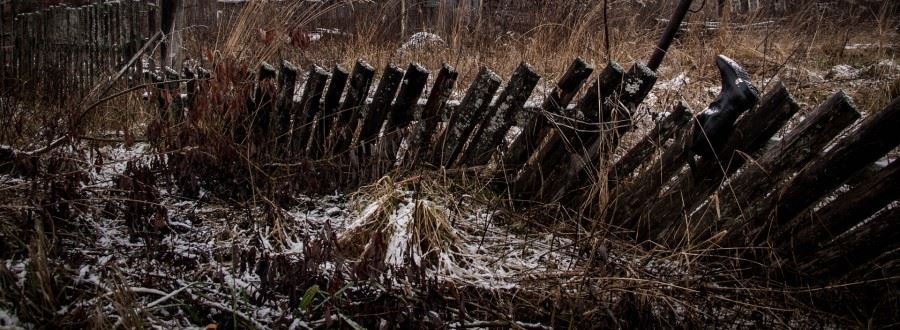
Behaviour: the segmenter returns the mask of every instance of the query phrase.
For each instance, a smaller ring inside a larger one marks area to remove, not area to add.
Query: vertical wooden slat
[[[180,91],[180,86],[181,74],[169,66],[164,68],[165,80],[166,80],[165,87],[168,97],[170,117],[172,120],[171,124],[176,125],[181,124],[184,120],[184,113],[183,102]]]
[[[101,22],[99,18],[100,10],[100,3],[91,4],[89,13],[91,24],[91,29],[89,37],[91,44],[91,50],[90,61],[91,69],[92,85],[96,85],[99,81],[100,73],[100,65],[101,41],[99,37],[101,28]]]
[[[262,144],[268,141],[273,136],[271,127],[272,119],[275,107],[276,93],[277,93],[275,83],[277,72],[275,68],[269,64],[264,62],[260,66],[257,76],[257,85],[252,100],[248,102],[249,112],[252,118],[253,140],[258,144]]]
[[[21,82],[20,67],[22,60],[22,53],[23,49],[22,37],[23,21],[21,15],[16,15],[13,21],[14,25],[13,31],[14,35],[13,61],[15,78],[17,82]]]
[[[24,21],[23,36],[23,44],[24,48],[23,55],[23,83],[29,84],[33,83],[31,75],[37,65],[37,61],[35,57],[35,51],[33,41],[33,37],[35,26],[34,22],[38,13],[28,13],[23,16]]]
[[[197,73],[195,69],[189,66],[185,66],[182,70],[182,78],[189,80],[184,84],[186,85],[184,105],[189,124],[196,125],[199,115],[196,110],[195,103],[196,97],[199,90],[197,79]],[[130,2],[132,1],[128,0],[126,1]]]
[[[331,77],[322,104],[322,110],[317,121],[314,134],[311,135],[310,152],[310,156],[316,159],[320,158],[326,152],[326,142],[331,132],[335,118],[338,114],[338,109],[340,106],[340,100],[347,83],[349,73],[339,65],[335,65],[331,72]]]
[[[112,1],[110,10],[111,20],[111,50],[112,64],[111,66],[112,72],[116,72],[121,64],[121,33],[122,25],[120,13],[121,5],[119,1]],[[173,69],[179,68],[173,65],[169,67]]]
[[[121,1],[113,2],[116,24],[115,39],[116,49],[116,63],[115,68],[117,72],[122,65],[127,60],[125,52],[125,32],[127,25],[124,15],[124,7]]]
[[[75,61],[74,61],[77,86],[76,87],[79,93],[78,96],[81,96],[86,87],[85,79],[84,66],[85,61],[83,56],[86,48],[85,45],[85,38],[84,33],[85,29],[84,16],[84,7],[78,7],[73,12],[77,28],[74,34],[74,38],[73,43],[75,48],[74,51]]]
[[[472,82],[458,108],[450,114],[450,118],[446,129],[436,140],[433,148],[432,163],[439,166],[450,167],[456,162],[457,157],[461,154],[470,135],[483,116],[485,111],[490,105],[492,97],[496,92],[502,82],[499,76],[486,67],[482,67],[476,79]]]
[[[368,156],[373,152],[372,147],[376,142],[390,108],[390,106],[396,94],[404,74],[403,70],[390,62],[386,67],[374,94],[372,103],[367,107],[357,140],[357,144],[362,155]]]
[[[291,62],[284,60],[281,65],[280,74],[278,78],[279,95],[276,104],[276,112],[274,128],[276,135],[276,148],[280,151],[284,151],[288,148],[291,134],[291,109],[296,88],[298,70]]]
[[[75,72],[76,60],[73,56],[75,51],[74,44],[76,38],[74,33],[75,29],[74,18],[73,14],[74,10],[71,8],[65,7],[63,13],[65,21],[63,25],[65,29],[64,36],[64,40],[62,40],[62,49],[64,49],[65,57],[65,69],[64,74],[66,81],[65,91],[68,93],[74,93],[75,90],[77,74]]]
[[[389,117],[385,125],[384,134],[380,143],[381,157],[392,165],[395,160],[403,137],[403,129],[413,121],[414,110],[417,103],[424,90],[429,73],[426,68],[417,63],[411,63],[406,71],[396,100],[391,108]]]
[[[601,99],[604,102],[622,86],[624,71],[616,62],[609,62],[586,92],[575,109],[563,111],[559,124],[554,125],[548,134],[547,143],[535,153],[534,163],[524,166],[521,173],[516,177],[512,191],[520,197],[546,200],[554,197],[556,191],[569,185],[579,165],[594,159],[589,149],[603,135],[619,136],[626,128],[615,120],[629,115],[622,115],[628,109],[612,106],[600,106]],[[539,194],[535,195],[536,190]]]
[[[528,63],[522,62],[513,73],[507,85],[500,95],[496,104],[492,105],[489,109],[481,124],[472,136],[473,142],[461,160],[461,164],[472,165],[483,165],[487,164],[497,147],[503,140],[509,129],[513,126],[516,114],[522,109],[540,78],[533,68]]]
[[[509,149],[503,155],[502,167],[497,175],[504,178],[510,173],[514,175],[538,147],[550,129],[551,117],[560,114],[577,94],[583,83],[594,69],[581,58],[577,58],[568,68],[541,107],[542,113],[535,114],[523,128],[521,132],[510,145]]]
[[[360,114],[368,96],[375,70],[371,65],[360,59],[358,59],[351,74],[349,88],[340,109],[340,113],[335,124],[334,136],[329,139],[329,149],[333,155],[345,153],[351,144],[361,114]]]
[[[293,116],[292,145],[293,155],[297,156],[303,154],[306,150],[307,145],[309,141],[309,136],[313,130],[314,118],[321,108],[321,101],[322,94],[326,85],[329,73],[320,66],[313,64],[309,70],[300,103],[294,105]]]
[[[112,49],[112,37],[111,29],[112,25],[111,20],[111,6],[108,2],[101,5],[101,31],[102,55],[102,72],[101,76],[106,80],[106,75],[110,72],[112,65],[111,59]]]
[[[414,129],[409,140],[408,147],[404,162],[408,166],[412,166],[417,164],[419,160],[427,156],[431,151],[431,139],[436,129],[442,112],[452,92],[458,74],[453,67],[446,63],[444,63],[436,78],[425,105],[422,111],[421,118]]]

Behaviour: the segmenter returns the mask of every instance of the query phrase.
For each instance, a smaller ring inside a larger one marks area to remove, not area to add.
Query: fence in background
[[[160,30],[160,14],[156,1],[136,0],[101,1],[82,6],[52,5],[36,11],[16,14],[8,6],[4,6],[3,20],[0,24],[0,74],[6,90],[40,90],[49,97],[56,98],[62,95],[81,95],[103,80],[117,73],[141,48],[150,37]],[[177,31],[200,28],[214,31],[217,27],[217,1],[195,0],[179,0],[177,14]],[[136,79],[140,77],[143,61],[137,61],[126,71],[126,77]]]

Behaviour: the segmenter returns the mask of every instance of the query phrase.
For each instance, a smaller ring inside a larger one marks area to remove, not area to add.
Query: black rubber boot
[[[727,141],[733,132],[735,122],[742,113],[754,107],[759,99],[759,91],[751,82],[749,76],[743,68],[726,56],[718,55],[715,61],[720,71],[722,88],[716,100],[711,103],[701,114],[697,116],[693,131],[691,149],[692,153],[704,157],[715,157]]]

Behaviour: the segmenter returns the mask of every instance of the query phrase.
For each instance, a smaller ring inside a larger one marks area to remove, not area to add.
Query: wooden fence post
[[[321,108],[321,98],[326,85],[329,74],[325,69],[314,64],[310,66],[300,103],[294,105],[293,110],[292,149],[294,157],[304,154],[310,139],[310,136],[313,131],[314,119]]]
[[[251,118],[251,128],[252,140],[261,148],[265,145],[269,144],[269,139],[274,138],[272,127],[272,116],[274,118],[276,97],[277,91],[275,83],[277,76],[277,72],[275,68],[267,63],[263,62],[259,68],[257,76],[257,85],[253,95],[252,99],[248,100],[248,112]]]
[[[407,69],[396,99],[392,107],[384,129],[384,133],[380,143],[381,158],[388,163],[387,165],[393,165],[396,160],[397,156],[404,133],[404,129],[412,122],[415,108],[425,88],[429,72],[426,68],[417,63],[411,63]]]
[[[521,133],[516,137],[502,158],[502,167],[494,177],[503,179],[508,173],[514,175],[538,147],[550,129],[550,117],[560,114],[577,94],[583,83],[593,72],[593,68],[580,58],[578,58],[572,62],[563,76],[559,81],[541,107],[542,113],[535,114],[522,129]]]
[[[432,152],[432,139],[438,124],[440,117],[453,89],[458,74],[453,67],[446,63],[444,63],[435,80],[425,105],[422,110],[421,117],[410,135],[408,146],[404,160],[404,164],[408,166],[413,166]]]
[[[351,73],[349,88],[340,109],[333,133],[333,137],[329,138],[330,143],[333,143],[327,147],[333,155],[341,154],[347,151],[352,142],[360,117],[370,90],[375,71],[373,67],[361,59],[358,59]]]
[[[291,153],[285,151],[290,147],[291,125],[291,108],[293,104],[293,98],[295,93],[298,71],[296,67],[291,62],[284,60],[281,64],[280,74],[278,77],[278,84],[279,92],[275,107],[277,112],[274,118],[275,123],[273,125],[276,136],[276,150],[281,151],[283,156]]]
[[[501,84],[501,79],[492,71],[486,67],[482,67],[476,79],[472,82],[458,108],[451,115],[446,129],[437,139],[433,148],[432,163],[439,166],[448,167],[452,166],[463,149],[476,124],[481,120],[483,112],[490,106],[492,97]]]
[[[160,25],[164,35],[164,42],[160,45],[161,61],[162,66],[168,66],[181,65],[178,63],[181,45],[181,36],[178,15],[182,4],[182,0],[160,0]]]
[[[335,121],[335,117],[339,115],[338,110],[340,106],[340,100],[348,81],[349,74],[344,68],[339,65],[335,65],[331,72],[331,77],[325,94],[321,113],[315,127],[315,132],[312,136],[312,141],[310,144],[310,156],[314,159],[320,158],[326,152],[326,143],[333,127],[332,123]]]
[[[489,162],[497,146],[501,144],[506,134],[513,125],[516,113],[522,110],[526,102],[540,79],[534,68],[527,63],[522,62],[513,73],[507,85],[498,98],[498,102],[490,107],[483,120],[472,137],[472,142],[467,151],[463,156],[460,163],[464,165],[484,165]]]
[[[359,135],[357,139],[357,143],[360,153],[363,157],[371,155],[372,149],[376,142],[390,108],[392,102],[396,95],[404,74],[404,71],[390,62],[384,70],[380,81],[373,96],[373,100],[366,110],[360,129]]]

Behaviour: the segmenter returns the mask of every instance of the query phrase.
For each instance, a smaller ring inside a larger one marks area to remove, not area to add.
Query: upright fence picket
[[[76,7],[57,5],[32,12],[17,14],[10,24],[13,28],[8,37],[0,30],[1,48],[0,69],[4,82],[17,86],[20,91],[41,91],[43,95],[51,99],[67,99],[63,95],[81,96],[101,81],[102,77],[118,72],[139,50],[149,37],[156,20],[155,14],[146,1],[128,0],[117,0]],[[141,65],[135,65],[126,72],[126,81],[132,81],[140,77]],[[7,38],[11,44],[12,48],[7,55]]]

